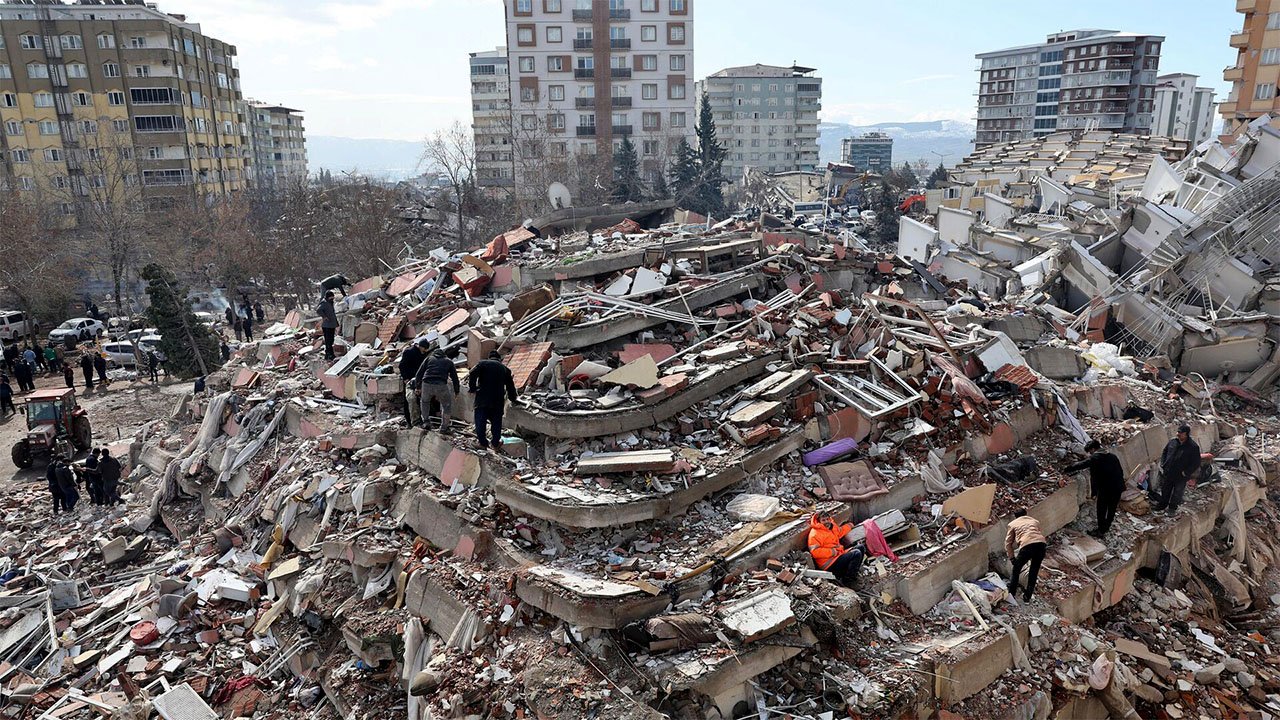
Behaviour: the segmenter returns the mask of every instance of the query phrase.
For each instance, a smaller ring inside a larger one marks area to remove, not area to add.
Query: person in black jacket
[[[80,364],[84,379],[86,390],[90,390],[94,387],[93,376],[93,361],[87,351],[82,354]]]
[[[431,343],[425,338],[421,338],[415,343],[410,345],[402,354],[399,364],[399,371],[405,390],[406,415],[410,426],[417,426],[420,421],[419,403],[416,388],[416,380],[417,373],[427,356],[427,349]]]
[[[110,455],[108,448],[103,447],[98,465],[98,470],[101,478],[103,499],[106,504],[116,504],[122,502],[118,487],[121,476],[121,464],[117,459]]]
[[[455,395],[460,392],[459,378],[454,364],[441,349],[436,349],[428,359],[422,362],[414,378],[414,384],[420,397],[420,412],[422,425],[430,429],[430,414],[432,399],[439,403],[441,413],[440,433],[447,433],[450,429],[452,404]]]
[[[1200,449],[1195,441],[1190,438],[1190,427],[1184,424],[1179,429],[1175,438],[1171,439],[1164,449],[1160,460],[1161,476],[1161,485],[1158,500],[1151,508],[1155,511],[1165,510],[1169,515],[1174,515],[1181,504],[1187,483],[1201,465]]]
[[[1118,457],[1113,452],[1104,452],[1100,442],[1093,440],[1086,445],[1085,450],[1091,454],[1086,460],[1066,467],[1063,472],[1067,474],[1075,473],[1087,468],[1090,473],[1091,495],[1096,498],[1097,528],[1088,534],[1098,538],[1105,537],[1115,517],[1116,510],[1125,487],[1125,477],[1122,465]]]
[[[99,468],[101,449],[93,448],[84,465],[84,482],[86,491],[92,504],[97,505],[105,504],[101,474]]]
[[[58,480],[57,469],[59,460],[55,457],[50,459],[46,469],[46,475],[47,485],[52,497],[53,503],[53,510],[56,515],[63,507],[63,494]]]
[[[512,373],[501,361],[501,355],[496,351],[491,351],[487,359],[480,362],[469,373],[469,392],[474,395],[474,418],[476,435],[482,449],[487,451],[491,445],[486,433],[487,424],[496,450],[501,444],[502,422],[506,400],[516,402],[517,396]]]
[[[55,475],[62,509],[68,511],[73,510],[79,498],[79,494],[76,488],[75,476],[68,463],[67,458],[59,457],[55,464]],[[57,495],[54,500],[57,502]]]
[[[321,327],[324,340],[325,356],[327,360],[334,360],[334,343],[337,329],[339,325],[336,314],[332,291],[326,291],[316,310],[321,319]]]
[[[107,362],[105,357],[100,353],[94,352],[92,359],[93,365],[98,377],[99,383],[105,385],[108,383],[107,372]]]

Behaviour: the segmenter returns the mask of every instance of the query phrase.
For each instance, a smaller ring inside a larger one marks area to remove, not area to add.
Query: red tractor
[[[37,456],[44,457],[46,461],[55,453],[72,457],[73,451],[83,451],[90,448],[92,437],[91,425],[86,410],[78,405],[73,389],[46,388],[34,391],[25,397],[25,412],[28,431],[26,437],[15,444],[12,450],[12,460],[17,467],[25,469],[32,465]]]

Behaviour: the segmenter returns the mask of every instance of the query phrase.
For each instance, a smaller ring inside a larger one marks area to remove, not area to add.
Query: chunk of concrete
[[[1056,380],[1071,380],[1081,377],[1087,370],[1086,361],[1075,350],[1066,347],[1046,346],[1038,346],[1025,352],[1024,356],[1029,366],[1045,377]]]
[[[796,618],[792,611],[789,597],[779,589],[770,589],[727,605],[719,613],[725,625],[745,642],[753,642],[776,633],[796,622]]]

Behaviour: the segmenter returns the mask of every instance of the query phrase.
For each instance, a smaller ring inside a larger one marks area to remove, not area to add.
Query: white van
[[[20,311],[4,310],[0,312],[0,340],[10,341],[24,337],[34,333],[37,329],[37,322],[28,322],[24,313]]]

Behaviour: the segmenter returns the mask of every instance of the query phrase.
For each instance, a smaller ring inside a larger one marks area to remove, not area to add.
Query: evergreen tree
[[[883,242],[889,242],[896,243],[898,238],[898,230],[899,216],[897,208],[897,195],[887,182],[882,181],[876,205],[877,236]]]
[[[918,177],[909,163],[905,162],[899,171],[900,181],[904,190],[908,188],[917,188],[919,185]]]
[[[652,185],[650,196],[652,199],[659,200],[666,199],[672,196],[667,183],[665,172],[660,171],[655,175]]]
[[[948,173],[945,167],[940,163],[932,172],[929,176],[926,183],[926,189],[937,189],[940,182],[948,180]]]
[[[640,201],[644,199],[644,189],[639,170],[639,163],[635,147],[629,137],[625,137],[613,157],[614,176],[611,196],[615,202]]]
[[[696,197],[696,202],[689,208],[701,214],[710,216],[726,214],[722,187],[729,183],[723,173],[723,162],[728,152],[718,142],[714,119],[708,96],[704,93],[700,100],[699,116],[695,131],[697,142],[697,156],[699,168],[699,186]]]
[[[173,273],[159,264],[152,263],[142,268],[141,277],[148,282],[146,291],[150,299],[148,316],[162,338],[158,348],[165,355],[167,372],[179,377],[190,378],[207,374],[221,364],[219,342],[209,329],[197,320],[187,300],[187,290],[179,282]]]
[[[669,189],[678,206],[688,208],[695,200],[695,196],[698,186],[700,170],[698,156],[683,136],[675,151],[675,158],[669,169]]]

